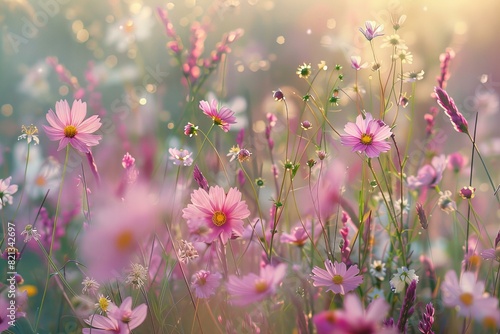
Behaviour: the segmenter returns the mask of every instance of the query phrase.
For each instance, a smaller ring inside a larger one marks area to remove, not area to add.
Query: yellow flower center
[[[362,144],[366,145],[370,145],[371,144],[373,140],[373,136],[369,134],[362,134],[361,138],[360,139]]]
[[[219,126],[223,125],[222,120],[220,117],[214,116],[212,117],[213,121],[214,124]]]
[[[106,297],[102,296],[101,296],[98,301],[98,305],[100,309],[104,312],[108,312],[107,311],[109,305],[109,301]]]
[[[497,328],[497,324],[495,319],[494,318],[490,316],[486,316],[483,320],[483,326],[486,328],[492,329],[496,329]]]
[[[38,186],[44,186],[47,182],[46,183],[46,178],[44,176],[40,175],[36,177],[35,184]]]
[[[469,306],[473,304],[474,296],[470,293],[464,292],[466,293],[462,293],[459,298],[462,303],[467,306]]]
[[[219,227],[225,224],[227,219],[226,220],[226,216],[223,212],[219,211],[215,211],[212,217],[212,221],[214,225],[219,226]]]
[[[267,282],[263,281],[264,280],[260,280],[255,283],[255,291],[258,293],[262,293],[268,290],[268,286]]]
[[[64,133],[65,137],[72,138],[76,136],[77,132],[77,130],[75,126],[71,125],[67,125],[64,129]]]
[[[120,251],[124,251],[131,247],[134,239],[133,236],[132,232],[128,230],[125,230],[119,234],[115,240],[115,244],[116,248]]]
[[[332,279],[333,283],[338,284],[342,284],[343,282],[343,277],[340,275],[334,275]]]

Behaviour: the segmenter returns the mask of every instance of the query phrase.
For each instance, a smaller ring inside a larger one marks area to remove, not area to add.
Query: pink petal
[[[102,125],[100,121],[99,116],[95,115],[93,115],[81,123],[77,128],[78,132],[88,133],[92,133],[98,130],[101,126]]]
[[[145,319],[147,315],[147,308],[146,304],[141,304],[134,309],[131,316],[131,320],[129,324],[131,330],[139,326]]]
[[[46,114],[46,118],[49,124],[55,129],[63,130],[65,126],[59,119],[56,115],[52,110],[53,109],[49,109],[48,113]]]
[[[82,102],[81,100],[75,100],[72,105],[70,117],[71,118],[70,123],[71,124],[78,127],[85,117],[87,112],[87,109],[86,102]]]
[[[57,116],[57,118],[60,120],[64,126],[72,124],[71,123],[70,108],[68,102],[65,100],[61,100],[57,102],[55,107]]]

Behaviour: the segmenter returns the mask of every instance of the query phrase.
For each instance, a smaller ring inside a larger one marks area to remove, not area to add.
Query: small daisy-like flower
[[[466,186],[468,187],[463,187],[459,192],[460,196],[464,199],[470,199],[474,198],[475,194],[475,188],[470,186]]]
[[[308,130],[312,128],[312,123],[310,121],[306,120],[302,122],[301,123],[301,128],[305,130]]]
[[[404,49],[399,49],[399,47],[394,56],[393,54],[393,59],[397,60],[397,59],[401,60],[402,63],[406,63],[411,64],[413,63],[413,55],[409,52]]]
[[[380,299],[385,300],[385,294],[383,289],[377,288],[373,288],[373,289],[369,294],[368,292],[368,296],[372,301],[376,299]]]
[[[215,294],[216,291],[220,284],[222,276],[219,272],[211,273],[210,271],[200,270],[193,275],[191,281],[191,285],[194,290],[196,297],[205,299],[210,297]]]
[[[199,257],[198,251],[195,249],[192,243],[185,240],[181,240],[179,243],[179,248],[178,253],[179,261],[186,264],[187,263]]]
[[[279,89],[275,91],[273,91],[273,98],[277,101],[281,101],[285,99],[283,92]]]
[[[231,124],[236,124],[236,117],[234,116],[234,112],[230,109],[226,107],[222,107],[219,109],[217,105],[217,100],[213,99],[210,104],[206,101],[202,100],[199,104],[199,108],[203,111],[204,114],[213,120],[213,124],[219,126],[224,132],[228,132]]]
[[[26,139],[28,144],[30,144],[32,140],[33,142],[34,140],[35,144],[39,144],[39,139],[37,134],[38,132],[38,128],[32,124],[31,125],[27,127],[24,125],[22,125],[22,133],[18,138],[18,140],[25,139]]]
[[[413,82],[418,81],[423,79],[424,77],[425,72],[422,70],[418,72],[413,71],[407,72],[403,74],[403,78],[404,82]]]
[[[32,239],[33,239],[36,241],[38,241],[41,236],[35,228],[30,224],[28,224],[23,231],[22,233],[21,231],[21,235],[24,235],[24,242],[26,243]]]
[[[284,262],[275,267],[268,265],[261,268],[259,276],[253,273],[249,274],[240,278],[233,275],[229,277],[226,287],[229,295],[229,302],[234,305],[243,306],[260,301],[275,294],[278,287],[281,283],[286,274],[287,266]]]
[[[126,279],[125,283],[127,284],[131,284],[134,288],[138,289],[142,288],[147,280],[148,274],[148,267],[145,267],[140,264],[136,263],[132,263],[130,271]]]
[[[402,49],[407,49],[407,47],[405,44],[404,40],[401,39],[399,35],[395,34],[393,34],[385,37],[381,46],[381,48],[388,47],[395,47],[401,50]]]
[[[193,162],[193,160],[191,156],[193,152],[186,151],[188,150],[182,149],[178,150],[177,148],[170,148],[169,151],[170,155],[172,156],[168,159],[173,160],[173,164],[176,165],[190,166]]]
[[[12,205],[13,203],[13,199],[12,195],[17,192],[18,188],[18,185],[12,185],[10,184],[12,177],[9,177],[4,180],[5,179],[0,179],[0,210],[8,204]]]
[[[369,158],[374,158],[379,156],[383,152],[387,152],[390,148],[390,144],[384,140],[388,138],[392,135],[391,128],[381,121],[373,119],[371,114],[367,112],[365,120],[362,115],[358,115],[355,123],[350,122],[346,124],[344,130],[346,134],[340,136],[342,145],[352,146],[352,151],[364,152]]]
[[[188,122],[186,126],[184,128],[184,133],[185,135],[190,137],[195,136],[199,133],[197,133],[199,128],[199,127],[189,122]]]
[[[98,282],[92,278],[90,278],[87,276],[82,282],[83,287],[82,289],[82,293],[87,294],[87,293],[90,294],[95,295],[98,290],[100,286]]]
[[[228,157],[232,157],[230,159],[230,163],[231,162],[237,158],[240,151],[240,149],[238,145],[234,145],[236,146],[232,146],[232,147],[227,155]]]
[[[379,280],[382,281],[385,279],[386,272],[386,268],[385,266],[386,264],[379,260],[374,260],[372,264],[370,266],[370,274]]]
[[[193,202],[183,209],[183,218],[187,220],[187,223],[190,228],[198,228],[202,225],[210,230],[203,235],[204,241],[210,243],[220,238],[224,245],[234,235],[240,235],[244,232],[243,222],[250,214],[246,202],[241,200],[241,192],[235,188],[230,188],[227,195],[222,187],[217,186],[210,187],[208,191],[201,189],[194,190],[191,196],[191,202]]]
[[[365,24],[365,29],[361,28],[362,27],[359,28],[360,32],[364,35],[367,40],[370,41],[376,37],[384,35],[382,32],[384,28],[384,26],[383,25],[379,25],[377,22],[373,21],[366,21]]]
[[[439,193],[440,197],[438,201],[438,206],[444,211],[448,214],[456,210],[456,202],[451,199],[452,195],[451,191],[447,190],[443,192],[441,190]]]
[[[260,188],[264,187],[265,185],[265,180],[261,178],[257,178],[255,181],[255,184]]]
[[[312,72],[310,62],[309,64],[303,63],[303,65],[300,65],[297,70],[296,73],[299,77],[299,78],[303,78],[306,79],[310,76]]]
[[[325,61],[322,60],[318,65],[318,69],[321,70],[322,70],[326,71],[328,68],[328,66],[327,66]]]
[[[402,267],[397,269],[397,273],[393,274],[393,278],[390,281],[391,288],[394,293],[398,293],[404,290],[404,289],[407,284],[409,285],[414,279],[418,284],[419,277],[415,274],[415,270],[413,269],[409,270],[405,267]]]
[[[356,70],[359,70],[367,67],[369,65],[365,62],[366,63],[361,63],[361,57],[357,56],[352,56],[350,57],[351,61],[351,67]]]
[[[95,305],[100,313],[102,314],[108,312],[109,308],[109,307],[112,303],[108,296],[105,297],[104,295],[100,294],[99,294],[97,303]]]
[[[50,109],[47,114],[46,118],[50,126],[43,125],[45,131],[50,140],[55,141],[59,140],[58,152],[69,144],[79,151],[86,153],[90,152],[90,147],[98,145],[102,136],[93,134],[96,131],[102,126],[100,119],[96,114],[85,120],[84,119],[87,113],[87,107],[86,103],[79,100],[74,101],[71,108],[66,100],[57,101],[55,107],[56,111],[55,113]]]
[[[312,273],[313,285],[317,287],[322,286],[328,287],[326,291],[331,291],[336,294],[340,293],[340,294],[344,295],[348,292],[353,290],[359,286],[363,281],[363,277],[358,275],[359,270],[356,264],[347,269],[346,263],[341,262],[339,263],[335,261],[333,264],[330,260],[325,260],[325,270],[318,267],[313,268]]]

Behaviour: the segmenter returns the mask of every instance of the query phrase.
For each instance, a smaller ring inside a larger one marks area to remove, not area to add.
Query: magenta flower
[[[203,298],[205,299],[210,297],[215,294],[216,290],[219,286],[222,278],[222,276],[219,272],[212,273],[209,271],[201,270],[192,275],[191,285],[194,290],[194,294],[199,298]]]
[[[132,299],[129,295],[122,303],[119,307],[112,303],[110,303],[107,313],[107,317],[100,315],[93,315],[87,320],[84,321],[94,328],[85,328],[82,330],[83,334],[103,334],[110,333],[129,334],[134,329],[141,325],[147,315],[147,308],[146,304],[141,304],[132,310]]]
[[[66,100],[57,101],[55,106],[56,114],[50,109],[47,114],[46,118],[50,126],[43,125],[49,139],[55,141],[59,140],[58,152],[69,144],[79,151],[86,153],[90,151],[89,147],[98,145],[102,136],[92,134],[99,129],[102,125],[98,116],[94,115],[84,121],[87,112],[86,103],[79,100],[75,100],[71,108]]]
[[[262,268],[259,275],[252,273],[240,278],[233,275],[229,277],[226,287],[230,297],[230,303],[241,306],[255,303],[275,294],[277,288],[282,281],[286,273],[287,266],[284,262],[275,267],[268,265]]]
[[[203,111],[203,113],[209,117],[213,120],[213,124],[222,127],[223,131],[228,132],[231,124],[236,124],[236,118],[233,111],[226,107],[222,107],[218,110],[217,101],[213,99],[210,104],[206,101],[202,100],[199,104],[199,108]]]
[[[447,166],[448,162],[447,157],[443,154],[433,158],[430,165],[428,164],[425,165],[418,170],[417,176],[412,175],[408,177],[407,181],[409,189],[415,189],[423,186],[434,187],[438,185],[442,178],[444,170]]]
[[[451,98],[445,90],[439,87],[435,87],[434,91],[436,95],[438,104],[441,106],[449,118],[455,130],[458,132],[468,133],[468,122],[464,117],[458,110],[454,102],[453,98]]]
[[[201,188],[193,191],[191,195],[191,202],[193,202],[183,209],[183,218],[186,219],[190,230],[194,227],[198,230],[202,224],[208,231],[201,236],[204,242],[214,242],[219,236],[224,244],[235,234],[241,236],[244,230],[243,223],[243,219],[246,219],[250,214],[246,202],[241,200],[241,193],[235,188],[230,188],[226,195],[223,188],[216,186],[210,187],[208,192]]]
[[[382,328],[382,323],[386,316],[390,308],[389,304],[381,298],[375,299],[368,307],[365,311],[361,302],[356,294],[349,294],[345,296],[343,309],[332,311],[324,311],[317,314],[313,317],[313,321],[316,327],[318,334],[328,334],[332,333],[343,334],[356,333],[387,334],[398,333],[396,328]]]
[[[382,32],[385,26],[377,24],[375,21],[366,21],[365,23],[365,27],[364,31],[362,27],[358,28],[368,41],[371,41],[373,38],[384,35]]]
[[[392,135],[391,128],[379,120],[374,120],[371,114],[367,112],[365,120],[362,115],[358,115],[355,123],[350,122],[346,124],[344,130],[347,134],[341,135],[340,140],[343,145],[352,146],[352,151],[365,152],[369,158],[379,157],[380,153],[388,151],[390,148],[390,144],[384,140]]]
[[[326,260],[325,263],[326,270],[317,267],[313,268],[312,273],[313,285],[317,287],[322,286],[328,287],[326,291],[331,291],[336,294],[340,293],[340,294],[344,295],[348,292],[353,290],[361,284],[363,280],[363,276],[358,276],[359,272],[357,265],[353,265],[347,269],[346,264],[342,262],[335,262],[333,265],[330,260]]]

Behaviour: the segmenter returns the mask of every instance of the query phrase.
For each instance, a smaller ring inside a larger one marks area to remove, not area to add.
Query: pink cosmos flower
[[[359,70],[367,67],[368,65],[366,62],[361,64],[361,57],[357,56],[352,56],[350,57],[351,61],[351,67],[356,70]]]
[[[107,314],[107,317],[100,315],[93,315],[87,320],[84,321],[94,328],[83,328],[83,334],[103,334],[110,333],[129,334],[134,329],[141,325],[147,315],[147,308],[146,304],[141,304],[132,310],[132,299],[129,295],[122,303],[119,307],[112,303],[110,303]]]
[[[275,267],[267,265],[261,269],[259,275],[252,273],[240,278],[233,275],[229,277],[226,287],[230,297],[230,303],[241,306],[247,305],[264,299],[275,294],[277,289],[286,274],[287,264],[282,263]]]
[[[199,298],[203,298],[205,299],[210,297],[215,294],[216,290],[219,287],[222,276],[219,272],[212,273],[209,271],[201,270],[197,272],[192,276],[191,286],[194,290],[195,295]]]
[[[194,191],[191,195],[191,202],[193,202],[183,209],[183,218],[187,220],[187,223],[191,231],[195,226],[197,230],[203,225],[209,231],[200,236],[203,240],[199,240],[209,243],[215,241],[219,236],[224,244],[235,234],[239,236],[244,232],[243,222],[250,214],[246,202],[241,200],[241,193],[235,188],[230,188],[226,195],[223,188],[217,186],[210,187],[208,192],[201,188]]]
[[[301,247],[309,240],[314,239],[316,241],[320,235],[322,230],[321,224],[318,222],[314,223],[309,220],[303,226],[300,222],[293,227],[290,234],[288,233],[282,233],[280,240],[283,243],[289,243]]]
[[[168,159],[173,160],[173,164],[176,165],[190,166],[193,162],[192,156],[191,158],[192,153],[185,149],[169,148],[170,158]]]
[[[366,118],[364,120],[362,115],[358,115],[355,123],[350,122],[346,124],[344,130],[347,134],[341,135],[340,140],[343,145],[352,146],[352,151],[365,152],[369,158],[379,157],[380,153],[388,151],[390,148],[390,143],[383,141],[392,135],[391,128],[379,120],[374,120],[370,113],[366,113]]]
[[[358,28],[368,41],[371,41],[373,38],[384,35],[382,32],[384,28],[384,25],[380,25],[378,24],[374,21],[366,21],[365,23],[365,27],[364,31],[362,27]]]
[[[483,308],[496,309],[498,305],[498,301],[496,298],[490,297],[484,294],[485,285],[483,281],[477,281],[475,273],[467,271],[462,273],[459,281],[456,274],[452,269],[446,273],[442,286],[443,300],[444,305],[450,307],[454,307],[458,309],[458,313],[463,316],[476,316],[477,310]]]
[[[347,269],[346,264],[342,262],[335,262],[333,265],[330,260],[326,260],[325,263],[326,270],[317,267],[313,268],[312,273],[313,285],[317,287],[322,286],[328,287],[326,291],[332,291],[333,293],[345,295],[346,293],[355,289],[363,282],[363,276],[358,276],[359,272],[357,265],[353,265]]]
[[[445,169],[448,163],[447,157],[443,154],[433,158],[430,165],[428,164],[425,165],[418,170],[417,176],[412,175],[408,177],[407,181],[409,189],[415,189],[423,186],[434,187],[439,184],[442,178]]]
[[[385,318],[390,308],[389,304],[381,298],[375,299],[368,307],[365,311],[361,302],[356,294],[349,294],[345,296],[343,309],[332,311],[324,311],[317,314],[313,317],[313,321],[316,327],[318,334],[329,334],[333,333],[340,334],[359,333],[382,334],[397,333],[396,328],[382,328],[382,322]]]
[[[202,100],[199,104],[199,108],[203,111],[203,113],[212,119],[214,124],[219,126],[224,130],[222,131],[228,132],[231,124],[236,124],[236,117],[234,116],[234,112],[230,109],[226,107],[222,107],[218,110],[217,102],[214,98],[210,104],[206,101]]]
[[[102,136],[92,134],[99,129],[102,125],[98,116],[94,115],[84,121],[87,112],[86,103],[79,100],[74,100],[71,110],[66,100],[57,101],[55,106],[56,114],[50,109],[47,114],[46,118],[50,126],[43,126],[50,140],[54,141],[59,140],[58,152],[69,144],[81,152],[86,153],[90,151],[89,147],[97,145]]]

